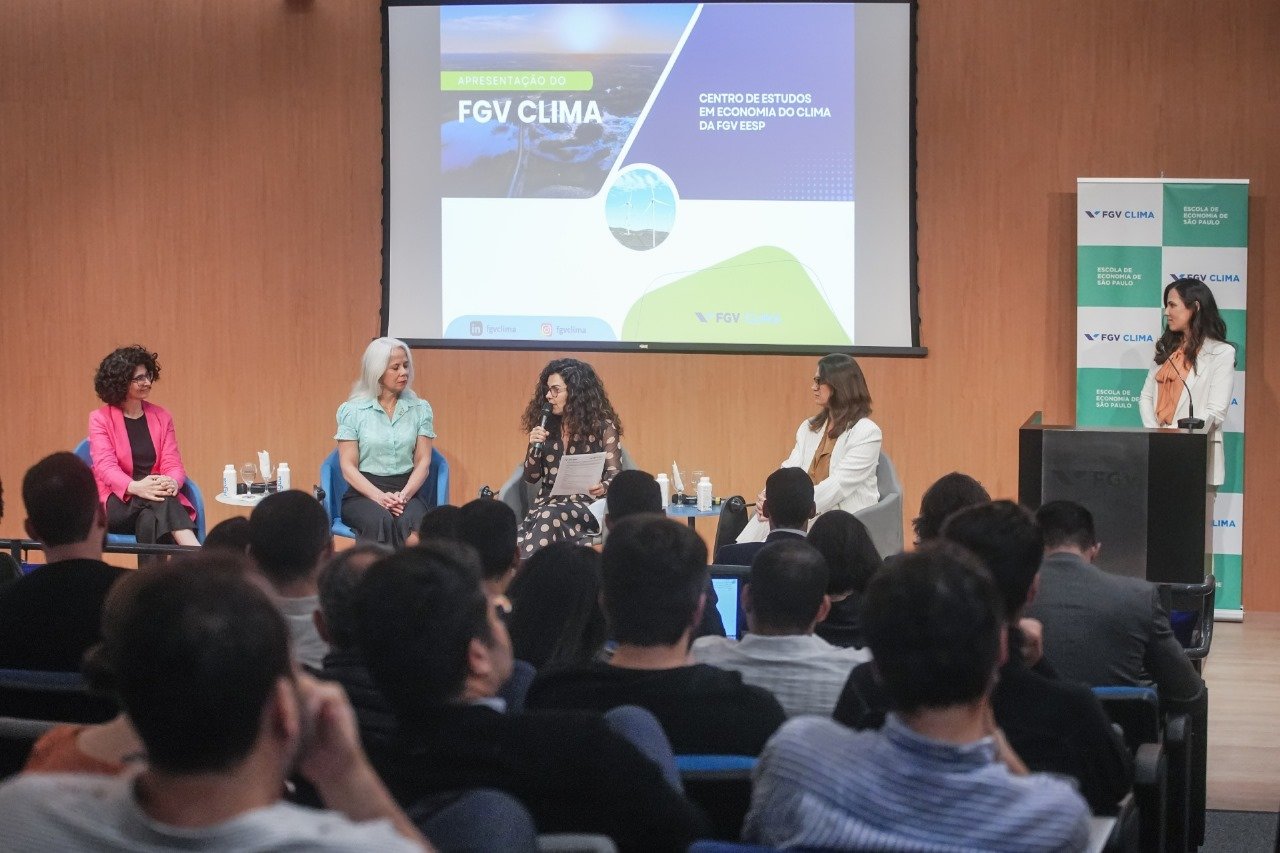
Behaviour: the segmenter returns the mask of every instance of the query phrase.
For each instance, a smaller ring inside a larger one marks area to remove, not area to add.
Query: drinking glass
[[[251,462],[246,462],[241,465],[239,469],[239,474],[246,487],[246,494],[250,494],[250,489],[257,473],[257,465]]]

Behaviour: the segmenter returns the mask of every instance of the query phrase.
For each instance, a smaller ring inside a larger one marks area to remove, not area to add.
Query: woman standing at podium
[[[1226,341],[1226,327],[1210,288],[1198,279],[1180,278],[1164,289],[1165,331],[1155,344],[1154,365],[1150,369],[1140,396],[1139,407],[1143,425],[1148,428],[1188,426],[1205,428],[1210,437],[1208,483],[1212,487],[1220,486],[1226,477],[1221,426],[1232,401],[1235,370],[1235,347]],[[1204,424],[1184,423],[1190,418],[1202,420]]]
[[[815,484],[814,499],[817,515],[836,508],[852,513],[879,502],[877,473],[882,437],[881,429],[870,418],[872,400],[865,378],[857,362],[847,354],[837,353],[820,358],[812,383],[813,400],[820,408],[819,413],[801,422],[796,433],[796,444],[781,467],[800,467],[807,471]],[[769,531],[768,522],[756,513],[739,535],[738,542],[764,541]]]

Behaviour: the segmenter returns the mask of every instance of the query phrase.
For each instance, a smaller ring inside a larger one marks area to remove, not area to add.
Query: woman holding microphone
[[[1139,407],[1143,425],[1148,428],[1183,426],[1178,422],[1193,417],[1202,420],[1210,441],[1208,480],[1210,487],[1220,486],[1226,477],[1221,427],[1232,400],[1235,370],[1235,347],[1226,341],[1226,327],[1210,288],[1198,279],[1182,278],[1171,283],[1164,290],[1164,311],[1166,329],[1155,345],[1154,365],[1150,369],[1140,396]]]

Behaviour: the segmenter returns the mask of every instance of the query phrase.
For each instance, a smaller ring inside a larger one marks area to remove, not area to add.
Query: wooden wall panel
[[[291,463],[297,485],[309,485],[332,440],[334,410],[349,388],[363,344],[377,332],[381,236],[381,51],[378,3],[331,0],[85,0],[75,3],[12,0],[0,6],[0,383],[7,390],[0,476],[11,487],[2,536],[21,532],[20,478],[29,463],[84,436],[95,363],[113,346],[140,340],[160,351],[165,374],[153,397],[175,413],[189,470],[213,493],[222,467],[264,446]],[[1016,490],[1016,427],[1035,408],[1067,421],[1074,408],[1074,184],[1076,176],[1194,176],[1251,178],[1249,441],[1245,601],[1250,609],[1280,610],[1280,577],[1269,563],[1280,537],[1265,521],[1278,496],[1280,437],[1267,427],[1280,413],[1270,368],[1279,366],[1280,315],[1269,305],[1267,259],[1280,252],[1280,231],[1267,206],[1280,170],[1280,69],[1271,46],[1280,41],[1280,6],[1273,1],[1111,0],[921,0],[917,91],[920,303],[929,358],[864,360],[887,445],[905,481],[909,509],[932,479],[953,469],[969,471],[1002,496]],[[795,425],[807,414],[812,358],[590,354],[626,423],[626,442],[643,466],[705,468],[723,493],[753,494],[789,448]],[[522,453],[518,416],[546,353],[423,351],[416,354],[420,390],[435,406],[441,447],[452,463],[456,501],[505,479]],[[230,512],[212,503],[212,521]]]

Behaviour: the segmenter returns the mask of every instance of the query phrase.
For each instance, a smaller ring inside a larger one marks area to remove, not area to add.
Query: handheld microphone
[[[1189,386],[1184,378],[1175,365],[1173,368],[1175,373],[1179,378],[1187,391],[1189,411],[1188,417],[1179,419],[1177,423],[1178,428],[1191,430],[1198,429],[1203,429],[1205,426],[1205,421],[1195,417],[1194,410],[1194,403]]]
[[[545,430],[549,419],[553,410],[549,403],[543,406],[541,412],[541,419],[539,427]],[[544,448],[544,443],[540,441],[532,443],[532,450],[536,453],[540,454]]]

